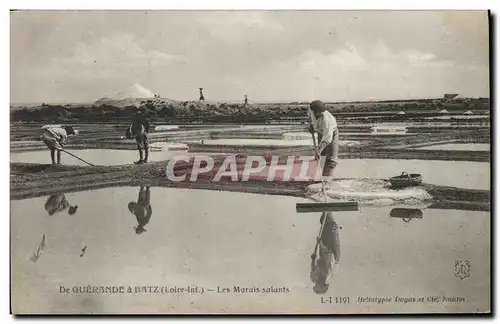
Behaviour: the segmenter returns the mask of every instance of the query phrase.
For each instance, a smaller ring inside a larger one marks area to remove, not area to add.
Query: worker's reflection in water
[[[46,202],[45,207],[45,209],[50,216],[55,215],[53,214],[59,213],[65,210],[69,207],[68,214],[73,215],[75,214],[78,208],[78,205],[72,206],[70,206],[70,205],[64,194],[59,194],[55,195],[51,195]]]
[[[338,269],[340,257],[340,244],[339,239],[338,226],[334,220],[331,212],[323,212],[320,220],[320,224],[324,221],[326,215],[326,220],[321,237],[317,258],[311,261],[311,270],[310,275],[311,279],[314,284],[313,291],[319,294],[323,294],[327,292],[331,280]]]
[[[149,222],[150,218],[152,214],[152,209],[150,203],[150,186],[141,186],[140,189],[137,203],[135,202],[129,202],[128,207],[129,211],[135,215],[138,223],[137,227],[134,227],[136,234],[141,234],[147,230],[144,228]]]

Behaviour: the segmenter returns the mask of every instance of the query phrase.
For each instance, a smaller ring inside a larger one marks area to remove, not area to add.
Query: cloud
[[[147,50],[142,48],[136,43],[133,35],[122,34],[107,38],[103,38],[95,44],[88,45],[86,44],[79,44],[75,47],[74,56],[68,59],[68,63],[76,63],[86,67],[91,66],[97,62],[101,62],[108,67],[124,67],[137,66],[141,67],[153,65],[154,66],[160,66],[182,60],[182,56],[164,53],[156,50]]]
[[[119,89],[127,89],[127,92],[139,96],[152,97],[149,90],[140,86],[162,71],[183,62],[183,56],[163,52],[158,50],[141,47],[138,43],[135,36],[127,34],[118,34],[110,36],[102,37],[87,43],[75,42],[71,50],[64,57],[53,56],[42,65],[34,66],[26,65],[15,66],[15,72],[11,77],[12,82],[24,85],[15,89],[14,93],[23,98],[37,96],[39,101],[63,101],[65,97],[70,101],[92,101],[98,98],[117,93]],[[134,89],[126,88],[131,84],[138,84]],[[56,97],[50,100],[50,96]]]
[[[260,69],[248,76],[247,83],[258,83],[260,91],[249,94],[256,100],[265,100],[269,98],[287,98],[291,100],[312,100],[316,99],[340,101],[397,98],[417,98],[440,97],[447,92],[456,92],[471,96],[477,95],[488,96],[488,69],[480,66],[468,65],[459,65],[449,60],[439,59],[432,53],[412,49],[393,51],[382,42],[378,42],[370,51],[361,52],[354,44],[347,43],[335,52],[328,54],[317,51],[307,51],[287,61],[274,63]],[[472,85],[466,81],[469,74],[477,81]]]
[[[77,75],[82,78],[88,78],[93,79],[111,77],[126,76],[130,77],[133,72],[145,71],[165,67],[177,62],[182,61],[182,56],[170,54],[154,50],[148,50],[141,47],[136,43],[133,35],[123,34],[119,34],[111,37],[104,37],[90,44],[82,43],[76,43],[70,56],[65,58],[60,58],[54,57],[47,65],[40,68],[37,74],[49,74],[56,78],[72,78]]]
[[[226,11],[213,11],[202,17],[197,21],[203,25],[203,26],[214,33],[215,35],[219,34],[226,34],[229,30],[229,32],[239,29],[258,30],[268,32],[278,32],[286,30],[283,25],[277,21],[269,17],[265,11],[252,11],[248,12],[242,11],[234,11],[230,12]]]
[[[482,64],[487,65],[489,61],[489,50],[488,15],[486,11],[443,11],[439,13],[442,20],[455,36],[457,43],[462,44],[461,53],[457,53],[461,56],[463,56],[469,60],[474,60]]]
[[[246,92],[252,100],[307,100],[317,97],[327,100],[360,100],[368,98],[402,98],[406,96],[441,96],[443,91],[477,95],[488,95],[488,29],[486,12],[445,13],[438,11],[151,11],[87,11],[83,12],[61,12],[53,17],[34,12],[14,15],[12,20],[11,55],[11,97],[17,101],[90,100],[114,93],[133,84],[144,85],[169,98],[184,100],[197,99],[199,87],[205,87],[205,96],[213,100],[240,100]],[[52,17],[56,23],[46,24]]]
[[[384,64],[388,63],[392,64],[396,62],[402,66],[411,67],[419,66],[424,67],[434,66],[453,65],[454,61],[439,58],[433,53],[421,51],[417,49],[392,50],[383,42],[379,40],[374,47],[370,55],[374,63]]]

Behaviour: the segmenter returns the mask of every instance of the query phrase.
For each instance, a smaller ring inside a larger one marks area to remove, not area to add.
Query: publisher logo
[[[456,260],[455,263],[454,272],[456,277],[458,277],[463,280],[465,278],[470,277],[470,261],[468,260],[462,261],[464,260]]]

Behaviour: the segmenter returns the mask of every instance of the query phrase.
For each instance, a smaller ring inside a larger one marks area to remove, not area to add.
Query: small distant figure
[[[144,227],[149,223],[152,213],[152,209],[150,203],[150,187],[147,185],[145,189],[142,185],[140,189],[137,202],[131,202],[128,204],[128,208],[131,213],[135,215],[137,220],[138,226],[134,227],[136,234],[141,234],[146,231],[147,231]]]
[[[324,226],[320,241],[318,254],[317,258],[311,261],[311,265],[310,278],[314,284],[313,291],[318,294],[324,294],[328,291],[330,283],[335,273],[337,272],[340,260],[340,243],[338,230],[340,230],[334,219],[331,212],[323,212],[320,219],[320,223],[326,222]]]
[[[49,127],[45,128],[40,138],[46,145],[50,149],[51,153],[51,159],[54,166],[56,163],[58,166],[61,162],[61,151],[66,143],[68,136],[73,135],[77,135],[78,131],[74,130],[72,126],[67,126],[63,127]],[[57,164],[55,159],[55,154],[57,150]]]
[[[150,124],[147,118],[147,113],[145,107],[141,107],[134,113],[131,126],[127,129],[126,134],[126,138],[131,139],[135,137],[139,154],[139,160],[133,163],[138,164],[148,163],[149,150],[148,135]]]
[[[200,101],[204,101],[205,100],[202,90],[203,92],[203,88],[199,88],[200,95],[199,99]]]
[[[245,107],[248,103],[248,98],[246,94],[245,93],[244,105]]]
[[[82,250],[81,249],[82,254],[81,252],[80,257],[83,257],[86,251],[87,247],[86,244]]]
[[[45,209],[50,216],[63,211],[67,209],[69,206],[69,210],[68,213],[71,215],[75,214],[77,209],[78,209],[78,205],[72,206],[71,207],[69,203],[67,200],[64,194],[57,194],[59,195],[54,195],[50,196],[46,202],[45,207]]]

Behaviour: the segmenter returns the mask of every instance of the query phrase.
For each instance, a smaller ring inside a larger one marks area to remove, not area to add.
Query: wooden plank
[[[296,209],[297,213],[321,212],[332,211],[358,211],[358,202],[346,201],[348,202],[340,202],[318,203],[296,203]]]

